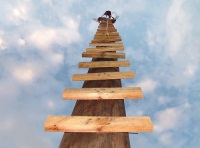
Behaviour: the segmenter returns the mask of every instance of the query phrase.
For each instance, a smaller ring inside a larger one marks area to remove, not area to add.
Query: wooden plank
[[[105,28],[100,28],[96,30],[99,31],[106,31],[107,30],[113,32],[117,32],[117,28],[116,30],[113,26],[112,28],[110,27],[106,28],[108,27],[103,27]]]
[[[97,27],[99,28],[103,27],[107,27],[107,24],[101,24]],[[112,24],[108,24],[108,27],[112,27],[111,28],[115,26]]]
[[[113,46],[114,47],[119,46],[123,46],[123,43],[90,43],[89,46]]]
[[[102,33],[106,33],[106,31],[104,30],[100,30],[95,33],[97,34]],[[111,33],[119,33],[116,31],[110,31],[112,30],[108,31],[109,35]]]
[[[141,99],[142,97],[142,91],[140,87],[127,87],[123,88],[119,87],[114,87],[116,88],[69,88],[64,90],[62,94],[63,100],[90,100],[115,99]]]
[[[100,52],[113,51],[124,50],[124,47],[118,47],[116,48],[87,48],[86,50],[87,54],[89,52]]]
[[[119,33],[117,32],[111,32],[110,31],[109,36],[119,36]],[[96,36],[105,36],[105,33],[104,32],[100,33],[97,32],[95,35]]]
[[[78,148],[82,147],[87,148],[87,147],[110,148],[117,145],[120,148],[130,148],[129,136],[128,133],[100,133],[102,134],[96,133],[72,133],[66,132],[63,136],[61,142],[59,146],[59,148],[63,148],[74,147]],[[123,98],[118,100],[92,100],[88,101],[82,100],[78,100],[76,103],[72,113],[72,116],[126,116],[124,102]],[[91,81],[86,81],[84,82],[82,87],[85,88],[91,88],[112,87],[121,87],[121,79],[116,79],[118,80],[113,80]],[[93,68],[89,69],[88,73],[104,72],[108,71],[111,72],[118,72],[119,68],[117,67],[113,67],[115,68]],[[107,61],[108,59],[97,58],[93,58],[92,61]],[[117,59],[109,59],[112,61],[117,61]],[[78,141],[76,140],[79,139]]]
[[[111,52],[83,52],[82,55],[82,57],[97,58],[120,58],[125,59],[125,53],[121,53]]]
[[[80,62],[78,66],[80,68],[98,68],[102,67],[100,68],[105,67],[129,67],[130,65],[130,61],[101,61],[99,62]]]
[[[106,25],[102,26],[102,25],[98,27],[98,29],[103,30],[104,30],[108,27]],[[117,29],[113,26],[108,26],[109,29]]]
[[[134,76],[134,75],[133,71],[128,71],[124,72],[106,72],[96,73],[80,74],[74,74],[72,78],[73,81],[78,81],[93,80],[111,80],[116,79],[129,78],[133,78]]]
[[[100,133],[117,132],[137,132],[135,133],[142,132],[152,132],[153,127],[152,124],[151,118],[147,116],[137,117],[123,117],[93,116],[48,116],[44,126],[45,131],[52,132],[89,132],[93,133],[96,132]]]
[[[90,42],[93,43],[109,43],[117,41],[122,41],[122,39],[114,38],[116,39],[104,38],[102,39],[95,39]]]
[[[119,36],[110,36],[109,34],[109,37],[103,36],[94,36],[94,39],[123,39]]]

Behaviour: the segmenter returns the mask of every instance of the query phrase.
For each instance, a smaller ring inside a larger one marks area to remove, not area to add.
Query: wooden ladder
[[[128,132],[135,132],[133,133],[144,132],[152,132],[153,128],[152,122],[149,116],[135,117],[109,116],[48,116],[44,125],[45,131],[54,132],[69,132],[100,133]],[[109,59],[112,58],[125,58],[125,53],[119,52],[117,51],[123,51],[124,47],[118,32],[110,21],[102,21],[99,26],[95,35],[89,46],[93,46],[91,48],[87,48],[85,52],[82,53],[82,57],[99,58]],[[142,99],[142,89],[139,87],[112,87],[110,88],[66,88],[63,92],[62,96],[64,100],[83,100],[87,101],[96,100],[105,100],[128,99]],[[82,74],[74,74],[72,78],[74,82],[75,81],[89,81],[110,80],[126,78],[133,78],[134,76],[133,71],[125,71],[123,72],[105,72]],[[130,61],[124,60],[126,61],[102,61],[84,62],[80,62],[78,66],[80,68],[94,68],[117,67],[126,67],[130,66]]]

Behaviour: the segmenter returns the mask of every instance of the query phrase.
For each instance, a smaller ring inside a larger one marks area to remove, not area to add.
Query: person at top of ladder
[[[99,19],[92,19],[100,23],[103,19],[104,20],[108,19],[114,24],[116,22],[116,18],[117,20],[119,16],[115,13],[116,12],[111,13],[111,11],[107,10],[109,11],[107,11],[100,17],[97,18]],[[111,14],[115,14],[115,17],[111,16],[113,15]]]

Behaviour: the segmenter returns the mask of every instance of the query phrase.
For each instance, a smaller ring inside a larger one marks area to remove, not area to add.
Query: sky
[[[131,66],[127,68],[120,68],[120,71],[134,70],[135,78],[122,80],[122,87],[135,86],[140,86],[143,91],[143,100],[125,100],[127,116],[150,116],[154,125],[152,133],[130,134],[131,147],[142,148],[190,148],[197,148],[200,144],[200,75],[200,44],[199,40],[200,36],[200,21],[199,16],[200,0],[129,0],[125,1],[119,0],[112,0],[108,1],[102,0],[91,1],[77,0],[0,0],[0,118],[0,148],[38,148],[43,147],[54,148],[59,146],[63,133],[53,133],[45,132],[43,126],[48,115],[71,115],[75,101],[66,101],[62,100],[62,93],[65,88],[81,88],[84,82],[73,82],[71,78],[73,74],[82,73],[87,73],[87,69],[78,69],[78,62],[91,61],[91,58],[82,58],[81,55],[88,47],[98,27],[98,23],[91,20],[100,16],[107,10],[118,13],[119,18],[115,24],[125,46],[126,60],[130,60]]]

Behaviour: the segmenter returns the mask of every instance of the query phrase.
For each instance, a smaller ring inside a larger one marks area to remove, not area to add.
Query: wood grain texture
[[[90,43],[89,46],[110,46],[114,47],[123,46],[123,43]]]
[[[80,68],[93,68],[108,67],[129,67],[130,65],[130,61],[126,60],[127,61],[107,61],[93,62],[80,62],[78,66]]]
[[[111,52],[83,52],[82,55],[82,57],[86,57],[99,58],[120,58],[124,59],[125,57],[125,53],[121,53]]]
[[[105,25],[103,26],[98,26],[98,29],[101,30],[106,30],[107,26]],[[109,29],[117,29],[115,27],[110,25],[108,28]]]
[[[59,147],[62,148],[67,148],[71,147],[76,148],[103,148],[130,148],[130,144],[129,137],[128,133],[71,133],[65,132]],[[124,100],[120,99],[122,100],[79,100],[77,101],[71,116],[126,116],[124,102]],[[94,88],[94,87],[98,88],[121,87],[121,80],[119,79],[117,80],[111,80],[97,81],[99,80],[91,81],[84,81],[83,88]],[[90,68],[88,72],[88,73],[107,72],[118,72],[119,68],[117,67],[113,67],[115,68]],[[99,58],[93,58],[92,61],[117,61],[117,59],[113,59],[107,58],[109,59]]]
[[[48,116],[44,126],[45,131],[54,132],[95,132],[99,133],[118,132],[152,132],[152,123],[150,117],[142,116],[144,117],[112,117],[92,116]]]
[[[134,75],[133,71],[127,71],[125,72],[106,72],[96,73],[80,74],[74,74],[72,78],[73,81],[78,81],[93,80],[107,80],[118,79],[133,78],[134,76]]]
[[[107,31],[103,30],[99,30],[95,33],[97,34],[102,33],[106,33],[110,34],[111,33],[116,33],[114,32],[118,33],[115,31],[109,30]]]
[[[86,50],[87,54],[89,52],[100,52],[113,51],[124,50],[124,47],[122,46],[118,47],[105,47],[97,48],[99,47],[95,48],[87,48]]]
[[[97,36],[105,36],[106,33],[104,32],[98,32],[94,35]],[[113,32],[109,33],[109,36],[119,36],[119,33],[117,32]]]
[[[121,39],[121,40],[123,39],[119,36],[110,36],[109,34],[109,37],[101,36],[94,36],[94,40],[101,39]]]
[[[76,148],[124,148],[130,148],[130,144],[129,137],[128,133],[124,132],[122,133],[73,133],[65,132],[59,146],[59,148],[67,148],[71,147]],[[124,102],[123,98],[118,100],[78,100],[76,103],[72,113],[72,116],[126,116]],[[84,81],[83,88],[95,88],[93,87],[100,88],[121,87],[121,81],[122,80],[119,79],[115,80],[95,80],[89,81],[91,80]],[[119,72],[119,68],[118,67],[115,67],[111,68],[90,68],[87,73],[108,72]],[[110,58],[112,57],[107,58],[103,57],[105,58],[93,58],[92,61],[117,61],[117,59],[115,58]],[[110,38],[111,37],[116,36],[114,37],[119,37],[119,33],[115,32],[116,33],[109,33]],[[100,37],[105,36],[105,33],[98,33],[94,36],[96,37]],[[120,49],[125,47],[123,47],[121,45]],[[109,25],[113,27],[113,24]],[[102,27],[101,23],[99,26]]]
[[[107,31],[105,30],[113,32],[118,32],[116,31],[118,30],[113,27],[107,27],[109,28],[103,27],[105,28],[99,28],[98,27],[97,32],[100,31]]]
[[[68,88],[63,91],[62,96],[64,100],[94,100],[111,99],[141,99],[142,97],[142,91],[140,87],[127,87],[123,88],[119,87],[120,88]]]
[[[97,39],[91,40],[91,43],[111,43],[117,41],[122,41],[122,39],[118,38],[112,38],[114,39],[108,38],[104,38],[100,39]]]

